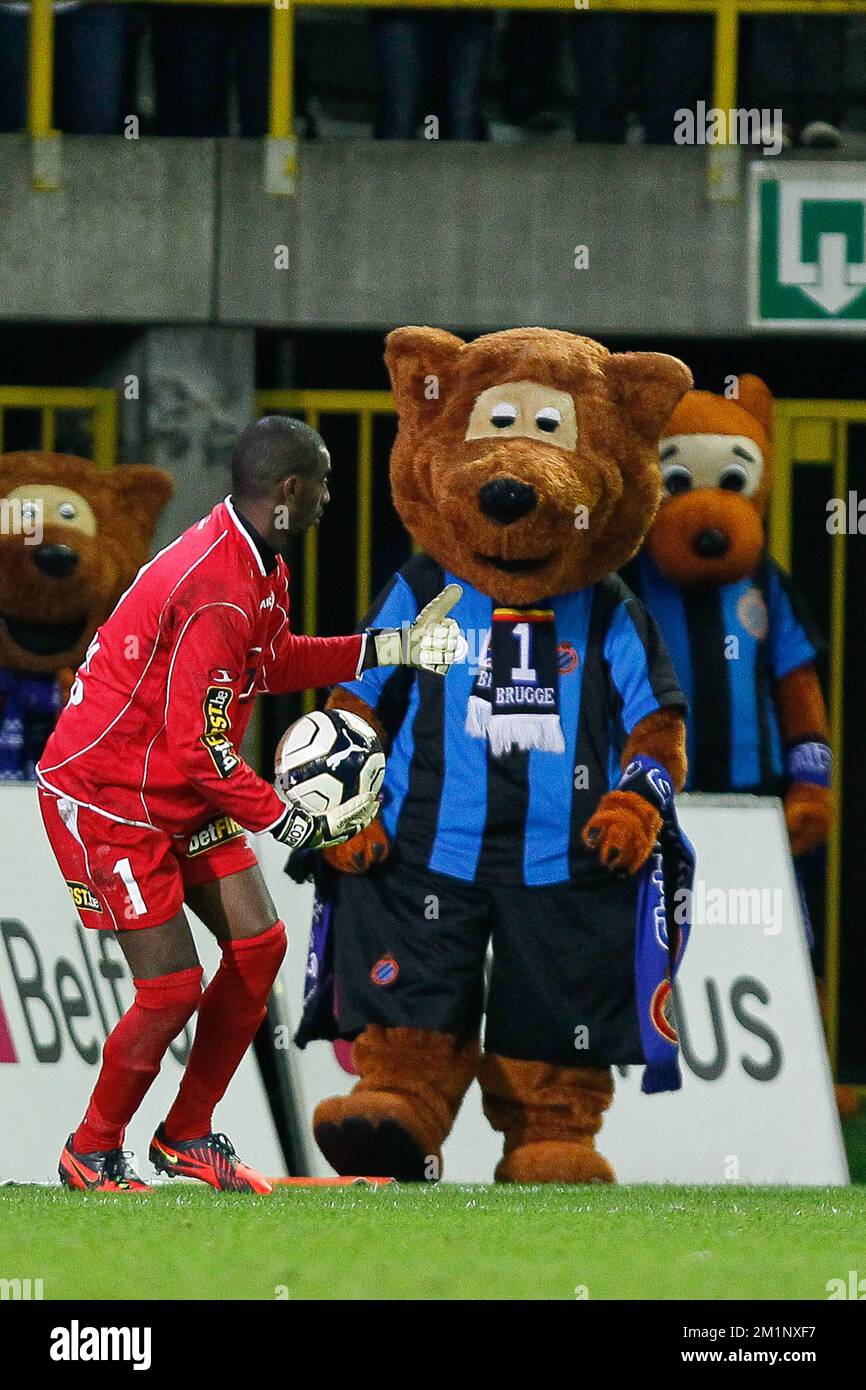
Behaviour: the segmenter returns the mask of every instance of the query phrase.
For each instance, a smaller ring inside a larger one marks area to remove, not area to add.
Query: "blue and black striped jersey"
[[[493,601],[424,555],[416,555],[390,581],[364,622],[372,626],[397,626],[410,621],[446,583],[460,583],[464,594],[452,612],[469,642],[469,658],[443,678],[405,668],[371,670],[346,687],[372,707],[392,738],[384,788],[383,821],[399,856],[464,881],[541,885],[607,875],[580,841],[580,832],[602,796],[618,780],[620,755],[628,734],[642,718],[664,706],[683,706],[685,701],[654,623],[620,578],[614,575],[585,590],[544,601],[554,613],[558,651],[560,717],[566,745],[564,754],[535,750],[492,757],[486,739],[473,738],[465,729],[468,702],[491,629]]]
[[[786,573],[771,559],[764,558],[754,575],[726,585],[686,588],[668,582],[645,551],[625,569],[624,576],[657,622],[688,703],[687,744],[689,771],[686,789],[709,792],[739,791],[776,795],[783,789],[784,750],[774,702],[773,684],[793,670],[815,660],[821,644]]]

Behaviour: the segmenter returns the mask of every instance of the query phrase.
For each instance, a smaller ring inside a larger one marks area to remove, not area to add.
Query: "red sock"
[[[286,951],[285,925],[279,920],[271,929],[256,937],[223,943],[221,965],[204,993],[198,1013],[195,1039],[177,1097],[165,1121],[166,1135],[175,1142],[195,1138],[211,1133],[214,1108],[225,1092],[266,1013],[267,999]]]
[[[101,1070],[84,1119],[75,1134],[72,1144],[78,1153],[88,1153],[121,1147],[126,1127],[156,1076],[168,1047],[193,1015],[201,998],[202,968],[196,967],[150,979],[135,979],[136,996],[132,1005],[115,1026],[105,1043]]]

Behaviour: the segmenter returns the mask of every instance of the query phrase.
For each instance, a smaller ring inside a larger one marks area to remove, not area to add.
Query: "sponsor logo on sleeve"
[[[66,880],[73,902],[77,910],[103,913],[102,905],[90,887],[84,883]]]
[[[239,765],[240,759],[230,740],[231,723],[228,712],[233,698],[233,690],[224,686],[210,686],[207,691],[203,706],[205,722],[205,728],[201,740],[209,753],[220,777],[227,778]]]

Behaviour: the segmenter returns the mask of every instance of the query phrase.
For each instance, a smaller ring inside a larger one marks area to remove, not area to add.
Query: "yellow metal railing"
[[[373,426],[376,415],[393,414],[395,410],[392,394],[386,391],[272,390],[258,392],[256,398],[257,414],[283,413],[301,416],[313,428],[319,430],[322,414],[356,416],[358,423],[358,441],[356,463],[357,518],[356,523],[356,613],[359,620],[370,606],[372,595],[373,443]],[[318,532],[312,527],[306,534],[304,545],[303,584],[303,631],[316,635],[318,618]],[[304,708],[312,708],[313,692],[305,692]]]
[[[38,411],[40,415],[40,450],[54,452],[56,445],[58,413],[73,412],[90,416],[91,444],[87,455],[102,468],[114,467],[117,457],[117,396],[114,390],[95,388],[8,387],[0,387],[0,453],[6,448],[6,433],[7,413],[17,411]]]
[[[833,497],[847,500],[849,492],[848,457],[849,428],[854,424],[866,424],[866,401],[788,399],[775,402],[773,502],[770,523],[770,547],[775,558],[786,569],[790,568],[794,469],[814,465],[831,466]],[[828,1046],[834,1071],[838,1057],[842,847],[842,760],[845,733],[844,672],[846,629],[846,536],[840,532],[831,536],[829,664],[829,717],[833,755],[833,783],[835,818],[828,845],[827,876],[825,969],[828,1001],[827,1026]]]
[[[356,9],[384,8],[525,10],[577,12],[577,23],[581,12],[606,13],[707,15],[715,18],[713,105],[724,111],[736,109],[739,18],[752,15],[772,16],[811,15],[820,16],[866,14],[866,0],[587,0],[458,0],[328,0],[191,0],[203,4],[269,4],[271,8],[271,57],[269,143],[273,147],[268,165],[278,175],[271,191],[292,192],[296,167],[294,140],[294,12],[302,7]],[[53,128],[53,14],[50,0],[31,0],[28,128],[36,147],[34,166],[36,187],[51,188],[57,185],[56,157],[44,153],[58,133]],[[708,149],[708,184],[710,195],[723,200],[738,196],[738,181],[730,159],[737,152],[734,146],[719,144]]]

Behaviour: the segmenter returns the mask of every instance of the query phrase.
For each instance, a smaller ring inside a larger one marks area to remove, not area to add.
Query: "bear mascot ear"
[[[612,354],[604,368],[614,402],[623,409],[634,430],[649,442],[657,441],[676,404],[693,385],[692,374],[682,361],[666,354],[647,352]]]
[[[423,424],[436,415],[446,394],[445,387],[453,367],[465,344],[460,338],[443,330],[427,327],[407,326],[392,331],[386,338],[385,358],[401,423],[412,419]]]
[[[140,545],[145,548],[149,545],[158,520],[163,509],[174,494],[174,484],[169,474],[161,469],[147,465],[121,465],[102,475],[104,480],[115,496],[117,507],[130,518],[134,525]]]
[[[760,377],[750,374],[743,374],[739,379],[738,387],[739,391],[738,404],[761,424],[771,440],[773,432],[773,396],[766,384]]]

